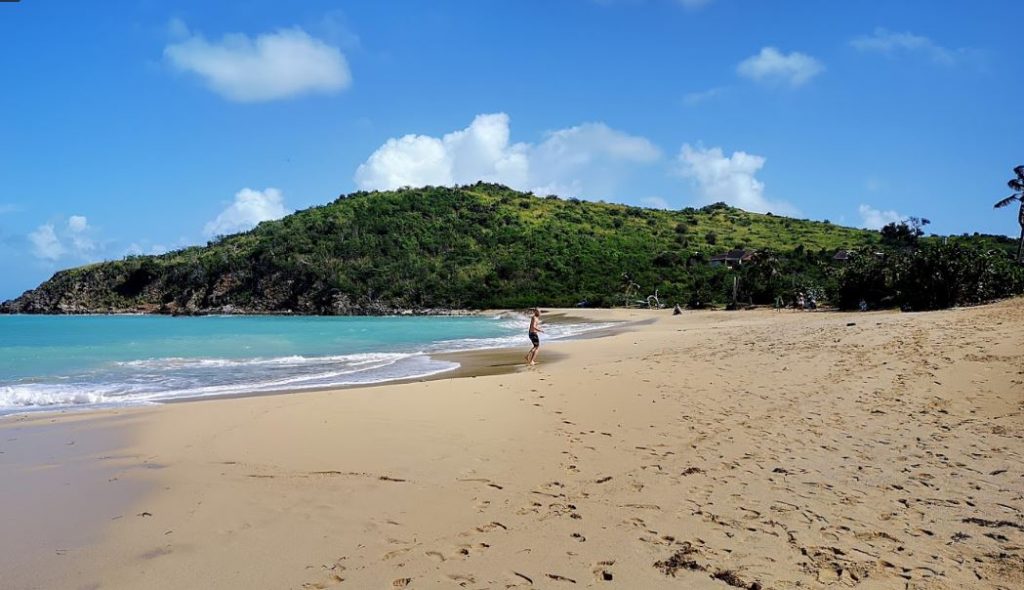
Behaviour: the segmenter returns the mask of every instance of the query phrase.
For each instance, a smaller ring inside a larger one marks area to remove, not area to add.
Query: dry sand
[[[125,448],[94,462],[117,472],[104,483],[114,495],[119,487],[144,485],[149,490],[104,516],[102,534],[88,545],[58,557],[64,567],[36,571],[38,587],[124,589],[168,588],[627,588],[1024,588],[1024,299],[984,307],[923,314],[882,313],[706,312],[586,311],[594,319],[656,320],[607,338],[562,343],[555,347],[565,358],[530,368],[510,373],[349,390],[196,402],[71,418],[44,416],[0,423],[1,450],[17,454],[18,434],[31,427],[116,421]],[[24,569],[2,587],[30,587]]]

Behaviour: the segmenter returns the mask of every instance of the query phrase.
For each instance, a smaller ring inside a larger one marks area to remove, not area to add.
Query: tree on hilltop
[[[906,220],[898,223],[894,222],[885,225],[880,231],[882,238],[882,243],[890,246],[899,247],[915,247],[920,237],[924,235],[924,226],[930,224],[930,220],[923,218],[911,217]]]

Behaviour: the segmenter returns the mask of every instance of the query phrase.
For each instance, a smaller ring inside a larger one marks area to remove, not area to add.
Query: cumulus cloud
[[[169,249],[168,247],[162,244],[154,244],[147,247],[146,248],[145,243],[141,244],[137,242],[133,242],[124,250],[124,256],[137,256],[146,254],[153,255],[160,255],[166,253]]]
[[[68,220],[67,224],[70,231],[76,233],[81,233],[88,229],[88,221],[85,216],[73,215]]]
[[[764,194],[765,184],[756,178],[756,174],[764,165],[766,161],[764,157],[740,151],[726,157],[720,147],[706,148],[684,144],[678,156],[679,172],[683,177],[691,179],[696,186],[700,199],[706,203],[724,202],[746,210],[757,212],[771,212],[791,215],[796,213],[796,209],[786,202],[768,200]]]
[[[764,47],[759,53],[744,60],[737,67],[737,74],[758,82],[783,84],[787,84],[792,87],[799,87],[825,70],[824,65],[818,60],[808,55],[794,51],[788,54],[784,54],[774,47]]]
[[[164,56],[177,69],[199,75],[210,89],[229,100],[241,102],[253,102],[277,100],[312,93],[335,93],[351,85],[351,74],[345,57],[339,49],[311,36],[298,27],[283,29],[251,38],[243,34],[228,34],[217,42],[207,41],[202,35],[190,33],[183,22],[172,20],[172,28],[184,38],[165,47]]]
[[[89,223],[87,217],[80,215],[73,215],[61,224],[46,223],[39,226],[27,235],[34,255],[41,259],[53,261],[66,257],[71,257],[88,260],[93,259],[98,247],[95,236],[97,232]]]
[[[612,190],[619,178],[633,166],[654,162],[661,157],[659,150],[646,139],[615,130],[602,123],[588,123],[547,133],[539,144],[511,143],[509,115],[503,113],[478,115],[467,128],[449,133],[439,138],[425,135],[410,135],[390,139],[374,152],[355,172],[355,182],[364,190],[386,190],[410,186],[467,184],[480,180],[505,184],[515,188],[544,194],[551,193],[567,196],[600,193]]]
[[[970,56],[972,52],[967,49],[949,49],[938,44],[928,37],[918,35],[908,32],[895,32],[879,27],[870,35],[861,36],[850,41],[850,45],[861,52],[871,52],[894,56],[900,54],[916,54],[925,56],[935,63],[948,66],[957,64]]]
[[[897,223],[905,219],[905,216],[893,210],[882,211],[865,204],[861,204],[858,209],[862,222],[862,227],[877,230],[890,223]]]
[[[39,258],[54,261],[64,255],[65,249],[57,235],[53,224],[44,224],[39,226],[36,230],[27,235],[32,246],[33,254]]]
[[[452,184],[451,164],[443,141],[434,137],[418,135],[407,135],[400,138],[391,138],[371,155],[368,160],[358,167],[355,178],[358,185],[364,189],[394,189],[402,186],[439,185]]]
[[[207,237],[230,234],[251,229],[263,221],[278,219],[288,214],[283,202],[283,196],[280,190],[275,188],[268,188],[263,191],[248,188],[244,188],[235,195],[234,201],[213,220],[206,224],[203,231]]]
[[[86,216],[74,215],[67,220],[67,236],[73,247],[74,252],[80,256],[86,257],[96,250],[96,242],[91,238],[92,229],[89,225]]]
[[[666,210],[671,208],[667,200],[661,197],[656,196],[652,196],[641,199],[642,206],[655,209],[661,209]]]

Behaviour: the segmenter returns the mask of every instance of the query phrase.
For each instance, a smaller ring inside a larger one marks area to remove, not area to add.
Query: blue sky
[[[25,0],[0,7],[0,298],[14,297],[62,268],[137,252],[158,252],[196,243],[363,188],[494,180],[535,192],[673,208],[722,200],[748,208],[871,227],[907,214],[928,217],[936,233],[1017,233],[1014,214],[990,208],[1002,196],[1013,166],[1024,162],[1024,75],[1015,2],[764,2],[752,0],[628,0],[296,2],[118,1]]]

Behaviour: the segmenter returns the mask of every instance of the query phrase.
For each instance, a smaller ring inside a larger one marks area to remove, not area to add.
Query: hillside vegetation
[[[139,311],[170,313],[256,313],[275,312],[347,314],[454,309],[515,308],[535,305],[572,306],[580,302],[598,306],[630,304],[657,291],[664,304],[701,304],[731,299],[733,284],[729,269],[708,265],[708,256],[736,247],[766,250],[772,260],[759,288],[756,276],[739,284],[740,298],[752,301],[799,289],[831,290],[834,251],[877,246],[880,233],[818,222],[747,212],[720,204],[697,209],[667,211],[533,195],[488,183],[453,188],[431,187],[383,192],[358,192],[235,235],[219,238],[206,246],[188,248],[158,256],[138,256],[61,271],[43,285],[0,308],[7,312],[65,313]]]

